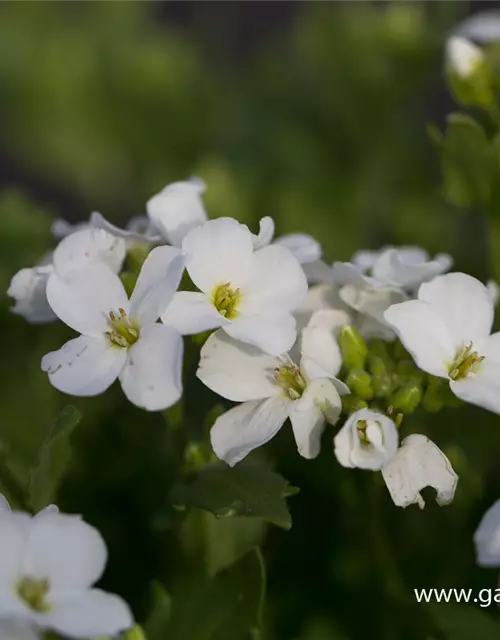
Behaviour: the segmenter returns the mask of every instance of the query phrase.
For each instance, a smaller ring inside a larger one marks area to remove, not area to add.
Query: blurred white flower
[[[382,474],[392,498],[395,504],[404,508],[411,504],[417,504],[422,509],[426,505],[419,491],[430,485],[437,491],[436,500],[439,505],[446,505],[453,500],[458,478],[445,454],[430,440],[425,435],[413,434],[403,440],[400,447],[395,455],[382,469]]]
[[[473,75],[480,65],[484,62],[485,58],[483,50],[464,37],[454,35],[447,40],[446,47],[446,62],[450,69],[462,79],[467,79]]]
[[[474,536],[474,542],[476,550],[476,561],[479,566],[490,567],[500,567],[500,500],[497,500],[486,512],[480,522]]]
[[[475,40],[484,44],[500,40],[500,12],[497,8],[492,10],[484,11],[469,16],[457,25],[453,30],[454,35],[463,37]]]
[[[125,257],[126,249],[124,241],[102,230],[86,228],[71,234],[63,239],[53,253],[48,256],[38,267],[22,269],[12,279],[7,294],[17,302],[12,308],[12,312],[23,317],[31,323],[40,323],[54,321],[56,317],[47,300],[46,287],[49,277],[56,272],[62,276],[75,269],[81,269],[88,265],[96,263],[102,263],[106,265],[116,273],[120,271]]]
[[[58,351],[47,354],[42,361],[42,369],[48,373],[51,382],[59,391],[78,396],[92,396],[102,393],[119,377],[123,389],[129,400],[138,406],[151,411],[164,409],[174,404],[182,394],[181,378],[183,343],[180,334],[174,328],[157,323],[160,313],[168,304],[178,286],[184,267],[184,258],[178,249],[164,246],[153,249],[145,260],[130,300],[119,277],[103,264],[92,264],[83,269],[73,270],[65,278],[56,273],[51,276],[47,284],[47,298],[58,318],[83,335],[68,342]]]
[[[451,273],[437,278],[421,286],[418,293],[418,300],[407,301],[390,307],[385,313],[385,318],[395,331],[406,348],[412,355],[418,367],[432,375],[448,379],[453,393],[464,401],[480,406],[500,414],[500,333],[490,334],[493,321],[494,309],[487,288],[475,278],[462,273]]]
[[[335,262],[333,268],[333,276],[336,283],[341,286],[350,284],[358,286],[362,283],[374,288],[392,287],[407,290],[415,289],[423,282],[447,271],[452,266],[452,258],[446,254],[439,254],[431,261],[427,252],[419,247],[407,246],[401,247],[385,247],[377,251],[360,251],[354,254],[351,262]]]
[[[36,637],[31,631],[31,626],[43,629],[51,629],[71,638],[86,638],[103,635],[114,635],[132,626],[133,620],[127,604],[116,596],[91,587],[102,575],[107,559],[107,550],[100,533],[79,517],[50,512],[31,517],[25,513],[13,512],[0,516],[0,620],[5,620],[15,632],[20,633],[25,622],[28,635],[23,638]]]
[[[486,284],[487,290],[491,301],[494,307],[496,307],[499,301],[500,297],[500,288],[498,284],[493,280],[489,280]]]
[[[211,431],[211,440],[214,451],[219,458],[233,466],[253,450],[271,440],[289,417],[300,455],[307,458],[313,458],[319,453],[321,436],[326,422],[335,423],[341,411],[340,393],[349,393],[348,387],[334,377],[340,369],[341,363],[340,351],[333,338],[322,345],[329,354],[328,364],[323,369],[315,360],[319,344],[312,328],[310,335],[303,335],[299,365],[289,356],[278,357],[267,354],[252,346],[236,341],[220,330],[212,335],[203,346],[197,376],[208,387],[223,397],[242,404],[228,411],[217,419]]]
[[[230,218],[218,218],[190,231],[183,241],[182,249],[187,258],[186,268],[191,279],[201,292],[177,292],[167,310],[162,315],[163,323],[176,327],[182,334],[193,334],[221,327],[232,337],[254,345],[269,353],[278,355],[290,349],[296,339],[296,324],[292,314],[307,294],[307,282],[300,264],[286,248],[270,245],[255,251],[251,234],[247,227]]]
[[[334,438],[334,452],[341,465],[345,467],[380,470],[395,456],[398,446],[398,431],[393,420],[386,415],[369,409],[361,409],[352,414]]]

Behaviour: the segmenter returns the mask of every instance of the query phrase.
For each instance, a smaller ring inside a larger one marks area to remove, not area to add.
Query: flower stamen
[[[131,347],[138,339],[140,334],[138,326],[130,320],[123,307],[118,310],[119,315],[112,311],[109,312],[109,316],[111,328],[106,334],[111,343],[114,345],[125,348]]]
[[[212,302],[219,313],[227,319],[232,320],[238,316],[237,308],[241,300],[240,288],[232,289],[229,282],[226,283],[218,285],[214,290],[212,297]]]
[[[301,374],[298,366],[294,364],[287,364],[280,367],[276,367],[274,370],[274,377],[276,382],[287,394],[293,401],[301,397],[306,387],[306,382]]]
[[[18,583],[16,588],[18,596],[26,603],[31,610],[38,613],[45,613],[50,611],[51,607],[46,598],[50,590],[50,584],[48,579],[40,579],[29,577],[25,577]]]
[[[455,381],[464,379],[478,372],[481,363],[484,361],[485,357],[479,355],[477,351],[472,351],[473,347],[472,342],[469,342],[458,352],[454,362],[452,364],[449,369],[449,375],[451,379]]]

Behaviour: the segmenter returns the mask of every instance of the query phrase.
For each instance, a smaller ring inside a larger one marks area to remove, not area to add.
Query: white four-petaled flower
[[[487,288],[475,278],[462,273],[451,273],[437,278],[420,286],[417,299],[394,305],[385,312],[385,317],[421,369],[432,375],[448,379],[453,393],[463,400],[500,414],[500,332],[490,335],[494,314],[494,308]]]
[[[83,335],[68,342],[58,351],[47,354],[42,361],[42,367],[49,375],[51,383],[58,389],[71,395],[90,396],[103,392],[119,377],[123,390],[130,401],[142,408],[153,411],[169,407],[178,400],[182,392],[181,374],[183,349],[182,337],[176,329],[156,322],[177,288],[184,266],[184,259],[179,250],[167,246],[154,248],[145,260],[130,300],[118,276],[103,264],[93,264],[83,270],[77,269],[63,277],[53,273],[47,284],[47,298],[58,318]]]
[[[223,397],[242,404],[228,411],[217,419],[211,431],[211,442],[217,456],[231,465],[236,464],[254,449],[264,444],[274,437],[289,417],[299,452],[305,458],[314,458],[319,452],[321,435],[327,421],[333,424],[338,419],[341,409],[340,393],[348,393],[347,387],[334,377],[340,369],[340,354],[332,336],[330,345],[329,372],[314,360],[318,346],[314,328],[307,334],[303,335],[300,361],[295,362],[289,355],[278,357],[267,354],[252,346],[236,341],[220,330],[212,335],[203,346],[197,375],[205,385]]]
[[[188,233],[183,242],[182,248],[187,257],[186,268],[190,277],[201,292],[178,291],[162,316],[163,322],[177,328],[182,334],[194,334],[220,327],[232,337],[258,347],[271,354],[278,355],[290,349],[296,339],[296,324],[292,314],[306,295],[307,283],[303,270],[294,256],[285,248],[273,244],[255,251],[251,233],[247,227],[230,218],[221,218],[210,221]]]
[[[38,637],[33,628],[52,629],[70,638],[86,638],[104,635],[112,636],[132,626],[133,618],[127,605],[121,598],[91,587],[100,579],[107,561],[107,550],[100,533],[77,516],[63,515],[52,509],[45,510],[33,517],[21,512],[11,512],[5,507],[0,513],[0,629],[3,633],[2,638],[16,640],[34,640]]]

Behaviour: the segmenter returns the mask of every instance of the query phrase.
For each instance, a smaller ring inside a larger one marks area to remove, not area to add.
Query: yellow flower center
[[[361,444],[369,445],[371,441],[369,441],[366,433],[367,425],[367,421],[365,420],[359,420],[356,425],[359,439]]]
[[[51,607],[46,598],[50,589],[50,582],[46,579],[39,579],[28,577],[24,577],[17,585],[17,594],[28,606],[32,611],[39,613],[45,613],[50,611]]]
[[[232,289],[229,282],[227,283],[218,285],[214,290],[212,297],[212,302],[219,313],[227,319],[232,320],[238,316],[238,312],[237,308],[241,300],[241,294],[239,289]]]
[[[458,352],[456,357],[449,369],[449,375],[451,379],[455,381],[465,379],[471,374],[477,373],[481,364],[485,358],[484,356],[479,356],[477,351],[472,351],[473,346],[471,341]]]
[[[138,325],[129,319],[124,309],[120,308],[117,316],[114,311],[110,311],[109,318],[110,330],[106,332],[106,334],[112,344],[118,346],[126,348],[131,347],[138,339],[140,334]]]
[[[298,366],[290,363],[274,369],[274,378],[277,383],[293,401],[301,397],[306,387],[306,382],[301,374]]]

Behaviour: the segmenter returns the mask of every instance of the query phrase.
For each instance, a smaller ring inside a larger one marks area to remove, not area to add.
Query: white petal
[[[10,620],[0,620],[0,637],[3,640],[40,640],[41,637],[37,631],[27,622],[19,620],[12,619]]]
[[[381,471],[394,503],[398,506],[406,507],[411,504],[418,504],[421,509],[426,505],[419,491],[430,485],[437,490],[436,501],[442,506],[452,501],[458,481],[458,477],[453,470],[449,461],[442,451],[430,440],[425,435],[413,434],[404,439],[394,459]]]
[[[22,574],[37,578],[50,580],[51,591],[79,589],[86,589],[100,579],[107,561],[107,552],[105,543],[99,531],[82,520],[80,516],[52,513],[33,519],[28,543],[25,551]]]
[[[220,218],[205,223],[189,232],[184,239],[182,246],[183,251],[188,255],[188,261],[186,267],[193,282],[202,291],[211,296],[215,287],[219,285],[229,283],[233,289],[240,288],[248,279],[252,262],[253,249],[252,236],[247,227],[230,218]]]
[[[204,293],[190,292],[180,291],[175,293],[170,303],[161,316],[162,322],[177,329],[183,335],[191,335],[214,329],[222,326],[229,325],[230,321],[224,318],[217,310]]]
[[[153,324],[142,328],[139,339],[129,350],[126,364],[120,376],[122,387],[129,400],[136,405],[149,411],[158,411],[168,408],[177,402],[182,394],[182,374],[183,340],[178,331],[168,326],[160,324]]]
[[[396,249],[389,249],[380,256],[373,267],[373,275],[375,278],[385,282],[407,288],[414,287],[442,273],[452,264],[443,260],[423,261],[415,262],[412,255],[409,260],[403,252]]]
[[[103,230],[114,236],[130,242],[151,244],[152,243],[160,243],[163,241],[163,237],[152,228],[150,228],[145,232],[132,228],[125,230],[114,225],[109,222],[98,212],[92,212],[90,220],[90,225],[94,228]]]
[[[5,591],[6,587],[14,582],[21,569],[25,547],[29,536],[32,519],[27,514],[16,512],[8,513],[3,511],[0,520],[0,593]],[[3,593],[0,598],[0,618],[4,617],[5,611],[3,605]]]
[[[163,246],[152,249],[143,264],[130,300],[130,314],[132,318],[138,318],[143,322],[156,322],[171,300],[180,282],[184,270],[185,258],[179,249],[167,246]]]
[[[494,309],[485,285],[478,280],[466,274],[460,273],[450,273],[436,278],[431,282],[422,284],[418,293],[418,299],[430,304],[435,312],[440,315],[453,339],[456,349],[460,349],[470,341],[474,343],[483,340],[490,334],[494,313]]]
[[[280,355],[290,350],[295,342],[296,338],[296,322],[292,315],[288,314],[280,315],[261,315],[247,316],[241,315],[223,328],[231,337],[256,346],[267,353],[274,355]]]
[[[474,536],[474,542],[476,550],[476,561],[479,566],[490,567],[500,567],[500,500],[497,500],[486,512],[480,522]]]
[[[318,284],[310,287],[304,299],[294,313],[297,320],[298,329],[300,329],[307,325],[316,311],[325,310],[333,310],[345,313],[350,320],[344,324],[351,324],[351,317],[348,312],[348,308],[339,297],[338,292],[333,286],[326,284]]]
[[[334,262],[332,269],[333,281],[336,285],[341,286],[352,284],[362,284],[369,281],[371,279],[364,277],[362,268],[347,262]]]
[[[204,183],[198,179],[191,181],[178,182],[167,185],[164,189],[149,200],[146,206],[148,215],[167,241],[176,247],[180,247],[184,238],[190,230],[203,224],[208,218],[201,197],[205,189]]]
[[[15,299],[15,304],[11,309],[12,312],[23,317],[30,322],[35,323],[43,323],[55,320],[57,317],[50,306],[47,299],[46,292],[46,285],[49,277],[53,269],[52,268],[26,268],[21,270],[15,274],[11,281],[7,295]]]
[[[259,225],[259,231],[258,235],[252,234],[252,238],[254,249],[256,250],[266,246],[270,244],[273,238],[275,230],[275,226],[274,222],[272,218],[268,216],[261,218]]]
[[[308,282],[311,284],[333,284],[333,268],[322,260],[318,260],[310,263],[305,263],[302,265]]]
[[[81,336],[66,343],[57,351],[51,352],[42,358],[42,370],[48,373],[51,384],[60,391],[71,395],[84,397],[97,395],[105,391],[116,379],[125,365],[127,349],[112,345],[106,337],[103,335],[96,337]]]
[[[382,323],[371,317],[366,315],[362,315],[357,318],[356,326],[361,336],[366,340],[373,338],[379,338],[385,341],[392,341],[396,338],[396,334],[394,332],[385,321]]]
[[[218,331],[209,337],[201,349],[199,367],[196,375],[206,386],[219,395],[232,401],[241,402],[269,397],[281,392],[280,388],[276,383],[274,377],[274,369],[280,366],[281,362],[277,357],[266,354],[256,347],[234,340],[223,331]]]
[[[340,397],[333,383],[329,380],[315,380],[308,385],[301,398],[292,403],[289,414],[299,454],[306,458],[314,458],[319,454],[321,438],[325,425],[325,420],[335,425],[341,411],[341,402]]]
[[[255,252],[252,260],[250,276],[243,289],[243,296],[240,308],[240,313],[251,314],[281,313],[292,311],[298,307],[306,297],[308,287],[305,275],[298,261],[286,248],[272,245]]]
[[[394,330],[407,350],[411,353],[418,367],[433,375],[441,377],[448,377],[448,370],[456,355],[455,347],[447,327],[442,319],[429,304],[416,299],[391,306],[385,313],[385,319]]]
[[[307,360],[311,360],[317,364],[325,373],[325,377],[336,377],[342,365],[342,358],[339,346],[333,332],[329,331],[320,327],[308,326],[302,330],[301,337],[301,347],[302,357]]]
[[[484,54],[480,48],[467,39],[459,36],[451,36],[446,43],[446,54],[447,62],[451,69],[461,77],[466,79],[476,70],[477,66],[483,62],[485,58]]]
[[[312,237],[308,235],[300,233],[296,233],[294,234],[288,234],[281,236],[275,240],[274,244],[287,248],[301,264],[306,263],[313,263],[321,259],[322,253],[321,245]]]
[[[377,287],[363,280],[355,284],[349,284],[342,287],[338,293],[343,302],[360,313],[367,315],[374,319],[378,322],[384,324],[384,313],[390,306],[401,302],[406,299],[406,295],[401,288],[396,288],[391,286]]]
[[[494,9],[473,14],[461,22],[455,30],[456,35],[460,35],[477,41],[483,43],[493,42],[500,39],[500,12]]]
[[[55,506],[57,505],[51,504],[39,511],[34,517],[34,518],[38,518],[43,517],[47,515],[51,515],[55,514],[60,513],[59,507]]]
[[[334,438],[334,448],[336,457],[342,466],[376,470],[381,469],[395,456],[398,446],[398,432],[394,423],[388,416],[369,409],[362,409],[352,414]],[[360,420],[366,423],[365,434],[369,442],[361,442],[358,427]]]
[[[116,237],[101,229],[87,228],[71,234],[62,240],[54,252],[53,259],[54,267],[59,274],[63,275],[75,269],[81,269],[92,263],[102,263],[109,267],[115,274],[120,272],[126,252],[125,241],[121,238]]]
[[[500,286],[493,280],[489,280],[486,284],[486,286],[490,300],[493,306],[496,307],[500,299]]]
[[[101,636],[113,636],[133,626],[133,618],[130,610],[125,601],[115,595],[109,594],[97,589],[93,589],[75,594],[62,594],[55,600],[53,609],[42,617],[46,625],[64,635],[73,638],[85,638]]]
[[[377,260],[383,251],[393,247],[384,247],[379,250],[360,250],[356,252],[351,258],[350,263],[356,267],[363,273],[370,271],[374,266]]]
[[[11,513],[11,509],[9,504],[7,500],[3,494],[0,494],[0,514],[7,513]]]
[[[99,336],[109,330],[109,314],[112,310],[116,312],[122,307],[127,313],[129,309],[129,301],[123,285],[118,276],[107,267],[101,264],[92,264],[83,269],[72,272],[63,278],[56,274],[51,275],[47,283],[47,298],[51,307],[58,317],[69,326],[80,333],[91,336]]]
[[[218,458],[233,466],[240,461],[253,450],[271,440],[287,419],[290,400],[281,396],[275,396],[264,400],[248,401],[228,411],[217,419],[211,430],[210,436],[213,449]]]

